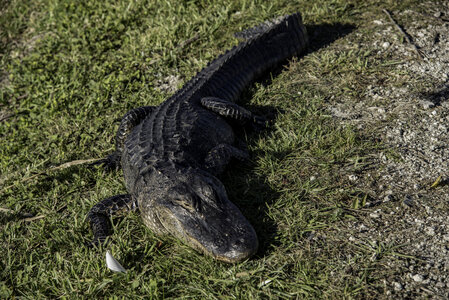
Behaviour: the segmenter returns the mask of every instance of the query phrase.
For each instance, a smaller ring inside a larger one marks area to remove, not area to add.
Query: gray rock
[[[403,290],[403,285],[401,283],[397,282],[393,282],[393,286],[395,291],[399,291]]]
[[[431,102],[433,101],[424,100],[420,100],[419,102],[423,109],[429,109],[435,107],[435,103]]]
[[[424,278],[423,276],[419,274],[416,274],[412,276],[412,279],[416,282],[421,282],[425,279]]]

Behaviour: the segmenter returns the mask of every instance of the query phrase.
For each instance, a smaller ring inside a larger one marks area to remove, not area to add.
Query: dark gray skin
[[[259,76],[289,58],[304,52],[308,44],[307,34],[299,14],[293,14],[242,32],[248,39],[214,60],[175,94],[157,107],[141,107],[128,112],[123,118],[116,137],[117,151],[105,162],[112,164],[120,160],[128,193],[107,199],[94,206],[88,216],[94,235],[94,242],[102,242],[111,234],[109,217],[121,210],[139,209],[145,224],[157,234],[175,236],[194,248],[225,262],[234,263],[247,259],[257,251],[258,239],[254,229],[236,206],[228,199],[225,188],[218,178],[232,159],[245,160],[248,156],[247,152],[237,147],[232,124],[253,123],[263,125],[264,120],[234,103],[244,89]]]

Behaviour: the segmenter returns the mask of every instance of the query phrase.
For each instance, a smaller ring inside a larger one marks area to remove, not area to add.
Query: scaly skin
[[[243,160],[248,156],[246,151],[236,148],[234,132],[229,120],[262,123],[262,119],[234,103],[244,89],[259,76],[289,58],[304,52],[308,43],[307,34],[298,13],[261,25],[245,32],[250,38],[214,60],[175,94],[157,107],[138,108],[125,115],[117,135],[117,149],[114,159],[120,157],[128,195],[108,199],[96,205],[88,215],[94,232],[95,240],[102,241],[110,233],[106,219],[116,211],[136,204],[146,225],[156,233],[173,235],[195,248],[222,261],[233,263],[247,259],[257,251],[258,240],[254,229],[234,204],[229,201],[224,186],[217,178],[232,158]]]

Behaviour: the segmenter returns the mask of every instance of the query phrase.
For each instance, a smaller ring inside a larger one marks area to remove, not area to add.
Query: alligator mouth
[[[227,228],[226,232],[217,233],[217,231],[212,232],[208,235],[199,238],[195,235],[186,235],[185,238],[192,247],[204,253],[213,257],[218,260],[229,263],[237,263],[246,260],[256,253],[258,248],[258,240],[255,231],[249,222],[241,215],[242,218],[238,224],[223,224],[223,228]]]
[[[194,248],[203,253],[211,256],[220,261],[228,263],[238,263],[243,261],[249,258],[254,255],[257,251],[258,243],[256,238],[256,243],[247,248],[243,251],[230,251],[219,253],[215,253],[206,248],[196,240],[192,239],[189,244]]]
[[[255,230],[235,205],[227,199],[224,209],[216,210],[217,209],[206,210],[202,212],[188,211],[175,206],[168,207],[164,205],[164,209],[157,211],[156,215],[158,222],[162,227],[158,229],[159,233],[163,231],[180,239],[193,248],[218,260],[229,263],[237,263],[246,260],[257,252],[258,246],[258,239]]]

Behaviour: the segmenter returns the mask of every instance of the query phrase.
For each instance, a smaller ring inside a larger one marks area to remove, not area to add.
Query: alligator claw
[[[265,128],[268,127],[269,120],[267,118],[259,116],[255,116],[254,119],[254,123]]]
[[[117,152],[113,152],[113,153],[107,156],[107,157],[97,161],[90,164],[88,165],[91,167],[101,166],[102,167],[107,171],[114,171],[119,169],[120,167],[120,160],[121,156]]]
[[[260,132],[267,129],[269,125],[270,121],[270,120],[264,117],[255,115],[249,125],[251,129],[252,130],[256,132]]]

